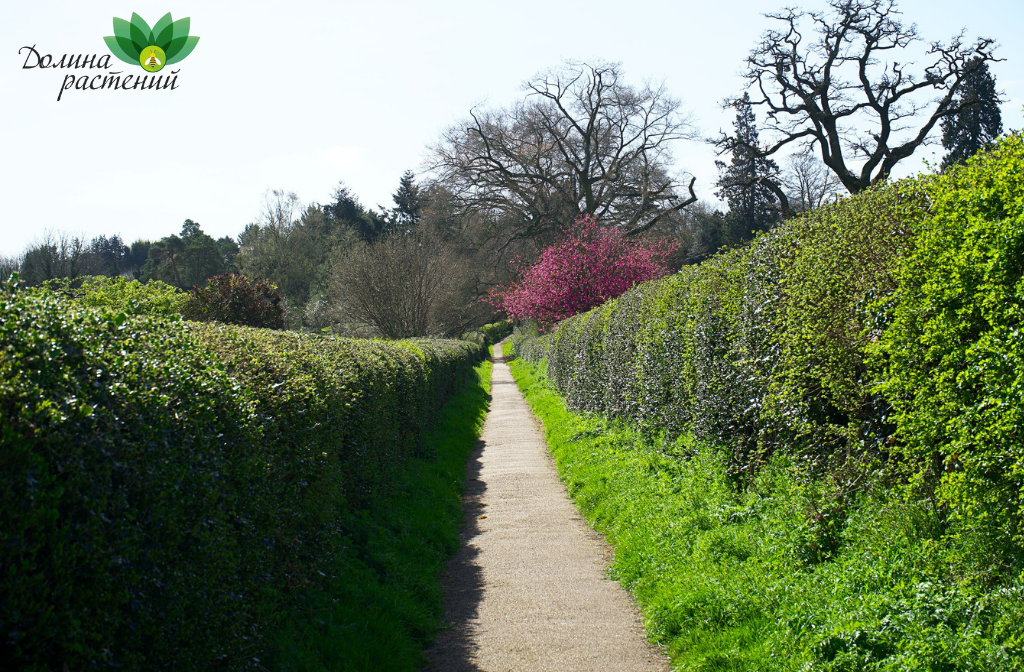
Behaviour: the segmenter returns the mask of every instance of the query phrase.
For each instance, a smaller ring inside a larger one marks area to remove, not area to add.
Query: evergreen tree
[[[948,151],[942,162],[943,169],[958,163],[962,163],[1000,135],[1002,130],[999,94],[996,89],[995,80],[989,70],[988,64],[980,59],[975,59],[968,67],[968,72],[957,100],[958,106],[965,105],[958,113],[943,118],[941,123],[942,135],[942,145]]]
[[[132,275],[137,279],[141,277],[141,271],[149,256],[149,251],[152,244],[150,241],[141,239],[132,243],[130,250],[126,258],[126,268],[131,271]]]
[[[732,244],[750,238],[751,232],[766,230],[778,219],[777,197],[775,193],[779,180],[779,167],[773,160],[762,155],[754,113],[750,101],[749,93],[735,104],[736,118],[733,123],[734,133],[728,144],[732,157],[730,162],[716,161],[720,175],[716,185],[716,195],[728,203],[730,212],[727,217],[729,225],[727,234],[723,243]]]
[[[216,241],[216,245],[223,261],[225,270],[233,273],[237,271],[235,260],[239,252],[239,246],[235,240],[228,236],[224,236]]]
[[[396,207],[393,212],[397,221],[400,225],[413,226],[421,220],[421,210],[424,204],[424,200],[419,187],[416,183],[414,173],[410,170],[406,170],[401,177],[399,187],[393,196]]]
[[[149,247],[147,260],[140,271],[141,278],[146,280],[153,279],[161,280],[182,288],[189,288],[195,285],[203,285],[207,279],[225,271],[226,266],[225,261],[216,241],[201,230],[200,225],[188,218],[183,224],[181,236],[172,235],[155,242]]]
[[[88,261],[86,265],[89,274],[114,277],[120,275],[125,269],[130,249],[121,239],[119,235],[109,236],[101,235],[93,238],[88,247],[87,253]]]
[[[339,183],[332,196],[333,202],[322,206],[322,211],[329,221],[332,227],[337,226],[354,230],[362,241],[372,242],[385,233],[388,227],[384,218],[373,211],[365,209],[354,194],[343,183]]]
[[[184,246],[184,268],[181,279],[184,287],[200,286],[204,284],[207,279],[224,272],[226,268],[226,264],[216,241],[210,236],[201,230],[199,223],[187,219],[183,226],[181,236]]]

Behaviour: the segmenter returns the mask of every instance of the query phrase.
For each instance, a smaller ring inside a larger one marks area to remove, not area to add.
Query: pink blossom
[[[576,219],[575,226],[565,228],[563,240],[544,249],[535,263],[529,267],[517,264],[518,279],[506,288],[495,288],[486,300],[516,319],[537,319],[543,322],[555,322],[588,310],[624,293],[636,284],[662,277],[669,272],[664,262],[677,246],[673,243],[657,243],[627,239],[619,229],[599,226],[596,217],[588,215]]]

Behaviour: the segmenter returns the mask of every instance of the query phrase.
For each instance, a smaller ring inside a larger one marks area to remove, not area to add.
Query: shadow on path
[[[478,609],[483,596],[484,586],[483,572],[477,561],[480,550],[470,542],[480,533],[479,521],[485,507],[481,504],[488,486],[480,478],[482,464],[481,456],[486,443],[479,439],[466,465],[466,485],[463,495],[463,523],[459,533],[460,539],[460,549],[448,564],[443,586],[444,591],[445,627],[434,644],[425,651],[428,661],[425,670],[429,672],[482,672],[473,662],[477,647],[472,639],[470,624],[478,621]]]

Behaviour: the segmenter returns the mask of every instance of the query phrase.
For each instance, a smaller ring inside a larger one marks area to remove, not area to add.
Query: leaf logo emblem
[[[103,38],[112,53],[121,60],[132,65],[138,65],[149,72],[157,72],[164,67],[181,61],[190,54],[199,40],[199,36],[189,36],[190,24],[189,16],[174,22],[171,13],[167,13],[151,28],[137,13],[133,13],[130,21],[114,17],[113,21],[114,35]]]

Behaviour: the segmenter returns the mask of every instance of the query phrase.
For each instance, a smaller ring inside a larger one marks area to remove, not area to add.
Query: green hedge
[[[255,666],[283,605],[304,589],[327,584],[330,553],[346,541],[333,513],[360,506],[370,492],[390,488],[389,475],[405,457],[422,452],[417,433],[486,353],[478,344],[454,341],[370,342],[184,322],[178,318],[88,308],[51,291],[17,289],[10,285],[0,294],[0,461],[0,502],[6,515],[0,520],[0,669],[78,669],[119,666],[132,669],[239,669]]]
[[[531,362],[546,359],[548,375],[573,409],[623,418],[670,439],[682,435],[726,448],[729,473],[741,482],[778,450],[788,451],[811,476],[833,474],[835,506],[841,508],[870,471],[885,463],[916,487],[912,496],[935,497],[961,525],[948,534],[984,535],[1001,568],[1020,567],[1022,487],[1024,483],[1024,362],[1020,333],[1024,291],[1024,143],[1018,133],[959,169],[876,188],[787,222],[742,249],[727,252],[661,281],[648,283],[599,308],[563,321],[551,335],[518,341],[517,353]]]
[[[884,411],[871,406],[872,395],[863,384],[863,307],[875,297],[892,292],[889,264],[906,240],[904,229],[920,220],[920,185],[910,182],[871,191],[788,222],[756,240],[751,246],[723,253],[661,281],[647,283],[597,309],[562,322],[554,333],[539,339],[525,339],[517,348],[529,361],[547,357],[549,375],[573,408],[627,418],[654,432],[665,431],[670,437],[690,434],[700,441],[728,445],[732,472],[746,471],[781,444],[819,459],[843,454]]]

